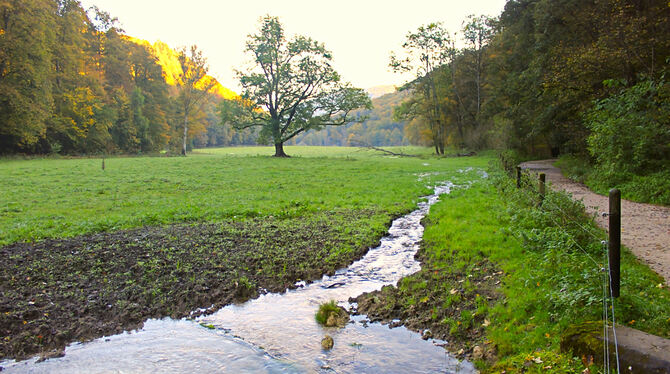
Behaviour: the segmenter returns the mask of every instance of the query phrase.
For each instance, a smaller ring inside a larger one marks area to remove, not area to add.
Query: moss
[[[576,356],[592,356],[598,362],[602,361],[603,342],[601,338],[603,330],[603,321],[588,321],[567,327],[562,335],[560,346],[561,352],[567,353],[571,353]]]

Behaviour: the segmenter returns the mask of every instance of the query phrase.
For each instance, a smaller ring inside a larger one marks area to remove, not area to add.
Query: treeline
[[[572,154],[595,165],[601,174],[631,173],[644,174],[666,169],[670,162],[670,89],[665,80],[670,60],[670,7],[665,0],[509,0],[499,18],[470,17],[459,34],[466,47],[455,48],[455,39],[438,24],[430,24],[408,34],[402,53],[392,57],[392,66],[399,71],[416,70],[418,78],[406,86],[414,91],[412,97],[397,110],[397,116],[417,120],[424,141],[433,145],[438,153],[448,144],[475,149],[492,147],[513,150],[524,156],[555,156],[559,154]],[[410,52],[423,56],[423,60],[412,61]]]
[[[408,92],[394,92],[372,99],[373,109],[361,109],[354,111],[354,117],[365,116],[366,121],[337,127],[330,126],[318,131],[311,131],[297,136],[293,144],[315,146],[357,146],[361,145],[388,146],[408,145],[413,139],[405,134],[405,121],[394,118],[394,111],[408,96]]]
[[[225,134],[219,134],[226,129],[212,126],[219,123],[216,105],[220,95],[210,94],[194,108],[186,105],[197,89],[212,88],[211,77],[195,82],[195,89],[186,85],[195,58],[205,62],[195,49],[176,52],[171,50],[173,62],[182,69],[169,77],[173,84],[166,83],[166,73],[152,48],[124,35],[116,18],[94,7],[86,11],[76,0],[8,0],[0,3],[0,154],[22,153],[39,154],[151,153],[165,150],[179,152],[182,146],[186,123],[187,148],[194,143],[224,145],[249,143],[250,134],[237,134],[232,128]]]

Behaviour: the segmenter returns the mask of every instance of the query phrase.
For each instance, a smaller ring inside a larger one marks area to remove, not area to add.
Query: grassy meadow
[[[26,358],[37,353],[63,348],[66,344],[136,328],[148,317],[184,317],[201,307],[200,313],[209,313],[229,303],[256,297],[260,288],[279,293],[299,280],[316,279],[356,260],[385,233],[391,219],[414,209],[420,197],[430,192],[429,186],[446,180],[461,185],[435,205],[423,222],[427,229],[418,255],[423,270],[377,292],[358,297],[359,310],[374,320],[389,322],[399,317],[406,326],[421,332],[428,327],[434,337],[446,339],[457,356],[472,359],[486,372],[543,372],[548,365],[556,372],[583,371],[583,362],[560,350],[561,335],[575,323],[601,319],[601,274],[588,257],[602,262],[602,245],[583,229],[602,234],[579,205],[563,194],[550,192],[541,209],[531,189],[516,190],[513,181],[491,163],[493,156],[435,158],[427,148],[398,147],[391,150],[419,157],[397,157],[359,148],[287,147],[290,159],[273,158],[270,147],[199,149],[187,157],[161,157],[107,158],[103,171],[101,158],[0,159],[3,193],[0,197],[0,257],[4,264],[0,282],[3,298],[0,317],[0,358]],[[624,250],[622,265],[622,297],[617,300],[617,322],[663,336],[670,337],[670,292],[658,286],[663,281]],[[483,180],[477,171],[488,168],[489,177]]]
[[[386,213],[381,222],[414,208],[418,197],[428,192],[426,185],[445,178],[457,169],[472,166],[485,166],[489,158],[440,159],[436,158],[399,158],[356,148],[286,147],[291,159],[271,158],[272,150],[266,146],[198,150],[188,157],[159,157],[107,158],[104,169],[100,158],[62,159],[0,159],[0,175],[3,181],[3,192],[0,196],[0,245],[21,241],[34,241],[46,238],[72,237],[81,234],[179,222],[215,222],[224,219],[242,219],[261,216],[294,217],[325,210],[372,209]],[[405,147],[400,150],[429,156],[431,149]],[[420,181],[419,174],[430,174]]]
[[[429,157],[430,150],[409,147],[398,151],[422,156],[401,158],[352,148],[287,147],[290,159],[272,158],[272,149],[263,147],[198,150],[187,157],[106,158],[104,171],[101,158],[0,160],[0,174],[5,185],[0,200],[0,258],[4,265],[0,277],[1,309],[0,320],[0,358],[25,358],[38,353],[62,349],[68,342],[85,340],[136,328],[149,318],[193,316],[192,312],[210,313],[227,304],[258,296],[259,289],[279,293],[299,280],[313,280],[349,264],[378,242],[393,218],[414,209],[419,198],[431,192],[428,186],[444,181],[463,182],[475,176],[462,170],[485,167],[491,157],[447,158]]]

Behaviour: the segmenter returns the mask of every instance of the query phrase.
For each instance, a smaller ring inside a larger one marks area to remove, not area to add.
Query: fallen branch
[[[398,153],[394,152],[381,148],[373,146],[367,143],[356,141],[351,143],[357,144],[355,146],[362,148],[370,149],[388,154],[390,155],[402,157],[418,157],[418,155],[413,155],[402,153]]]

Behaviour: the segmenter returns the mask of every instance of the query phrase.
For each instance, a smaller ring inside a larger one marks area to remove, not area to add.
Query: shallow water
[[[65,357],[35,363],[36,359],[19,362],[4,362],[0,364],[8,372],[52,373],[201,372],[270,373],[304,373],[308,372],[337,373],[431,373],[438,372],[457,373],[470,373],[475,371],[469,362],[460,362],[449,356],[440,345],[445,342],[421,340],[421,336],[402,327],[392,329],[378,324],[368,324],[364,317],[354,317],[345,328],[323,328],[316,323],[314,315],[320,303],[335,300],[344,307],[350,307],[346,300],[362,293],[380,289],[384,285],[395,284],[403,277],[418,271],[421,265],[413,259],[424,231],[420,222],[441,193],[448,193],[452,185],[446,184],[435,188],[435,193],[419,203],[418,209],[409,214],[394,220],[387,236],[382,239],[379,247],[371,249],[363,258],[350,266],[309,285],[299,284],[299,288],[282,294],[266,294],[244,304],[227,306],[212,315],[200,318],[195,321],[164,319],[147,321],[141,330],[68,346]],[[320,341],[326,333],[331,335],[335,343],[333,349],[326,352],[321,349]]]

